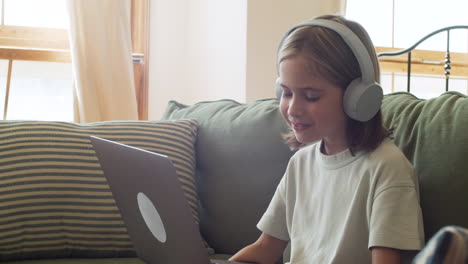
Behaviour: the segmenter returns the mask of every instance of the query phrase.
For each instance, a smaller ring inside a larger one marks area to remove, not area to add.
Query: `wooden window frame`
[[[14,26],[0,25],[0,59],[9,60],[9,66],[7,76],[7,84],[4,117],[5,118],[8,101],[11,73],[12,61],[17,60],[57,62],[71,62],[71,57],[68,38],[68,31],[65,29],[56,29]],[[148,120],[148,76],[149,66],[148,62],[149,48],[150,0],[132,0],[131,5],[131,27],[133,54],[135,87],[138,109],[138,115],[140,120]]]
[[[416,49],[411,52],[411,72],[415,74],[444,76],[444,68],[446,51],[420,50]],[[402,54],[404,55],[380,58],[381,72],[407,73],[407,66],[408,58],[407,54]],[[451,67],[452,65],[450,76],[453,77],[468,77],[468,53],[450,52]],[[376,47],[376,53],[387,52],[395,52],[403,49],[383,47]]]
[[[148,120],[148,108],[149,62],[149,56],[150,24],[150,0],[132,0],[131,7],[131,27],[134,67],[134,76],[139,118],[141,120]]]
[[[411,74],[417,75],[436,76],[446,77],[444,68],[446,51],[424,50],[415,49],[411,51]],[[392,77],[392,85],[391,90],[394,91],[394,84],[395,74],[408,74],[408,54],[402,54],[404,55],[383,57],[379,58],[381,73],[391,73]],[[468,78],[468,53],[450,52],[451,69],[450,73],[450,77],[457,77]],[[377,53],[400,51],[409,47],[399,48],[394,48],[395,32],[395,1],[393,0],[392,3],[392,47],[385,47],[379,46],[375,47]]]

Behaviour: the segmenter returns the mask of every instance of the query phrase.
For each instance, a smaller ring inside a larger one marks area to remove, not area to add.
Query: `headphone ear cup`
[[[376,115],[379,110],[382,103],[383,96],[383,92],[381,86],[377,83],[362,83],[361,78],[357,78],[350,83],[347,88],[344,95],[343,102],[344,109],[346,113],[349,117],[358,121],[364,122],[369,120]]]
[[[281,99],[282,94],[282,90],[280,78],[278,77],[275,82],[275,89],[276,97],[278,100]]]

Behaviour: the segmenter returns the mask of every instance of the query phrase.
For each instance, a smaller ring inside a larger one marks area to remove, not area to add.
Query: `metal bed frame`
[[[446,78],[445,86],[445,90],[448,91],[449,87],[449,81],[451,69],[450,52],[450,30],[459,29],[468,29],[468,25],[457,25],[455,26],[445,27],[437,30],[425,36],[408,48],[404,49],[400,51],[392,52],[382,52],[377,54],[378,57],[391,56],[396,56],[401,55],[406,53],[408,54],[407,63],[407,91],[410,92],[411,60],[412,51],[420,44],[427,39],[439,33],[443,32],[447,32],[446,52],[444,64],[445,80]]]

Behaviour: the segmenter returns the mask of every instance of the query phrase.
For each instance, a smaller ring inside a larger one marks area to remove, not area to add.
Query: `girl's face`
[[[340,87],[326,79],[320,77],[320,73],[314,72],[314,67],[301,56],[296,56],[283,60],[280,64],[280,77],[283,93],[280,103],[280,110],[283,117],[287,123],[292,129],[298,141],[305,144],[323,139],[325,154],[334,154],[347,149],[346,134],[346,127],[347,117],[344,111],[342,102],[344,90]]]

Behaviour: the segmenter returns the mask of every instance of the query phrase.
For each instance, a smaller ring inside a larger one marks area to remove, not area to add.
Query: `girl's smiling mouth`
[[[291,127],[292,127],[294,131],[301,131],[306,129],[310,127],[311,125],[308,124],[295,122],[291,122]]]

